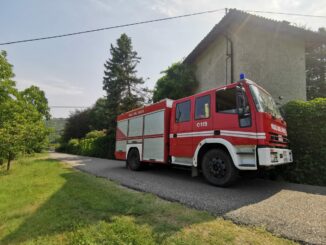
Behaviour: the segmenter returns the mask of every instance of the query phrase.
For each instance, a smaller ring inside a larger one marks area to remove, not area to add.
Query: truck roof
[[[147,105],[142,106],[126,112],[121,114],[117,117],[117,121],[119,121],[134,117],[142,115],[153,112],[154,111],[162,110],[168,108],[172,108],[173,100],[169,99],[164,99],[160,101],[153,104]]]
[[[167,98],[153,104],[143,106],[129,111],[121,114],[117,117],[117,121],[125,120],[126,119],[137,116],[142,115],[158,110],[168,108],[172,108],[173,100]],[[248,79],[244,79],[227,85],[226,85],[200,92],[180,99],[190,98],[201,94],[205,94],[205,93],[234,87],[240,84],[241,83],[245,83],[254,85],[258,87],[264,91],[269,94],[267,91],[254,82]]]
[[[267,91],[254,82],[248,79],[244,79],[227,85],[217,87],[200,92],[186,97],[180,98],[181,99],[185,99],[190,98],[194,96],[198,96],[199,95],[208,93],[214,91],[225,89],[231,88],[236,86],[240,84],[240,83],[243,84],[245,83],[254,85],[265,91],[265,92],[269,94]],[[176,99],[175,101],[177,101]]]

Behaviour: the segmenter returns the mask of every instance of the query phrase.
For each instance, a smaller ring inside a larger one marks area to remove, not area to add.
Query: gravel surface
[[[189,171],[177,169],[157,167],[135,172],[129,170],[125,168],[125,162],[121,161],[110,160],[55,153],[51,153],[51,158],[57,159],[66,162],[83,171],[112,180],[124,186],[134,189],[152,193],[166,199],[179,202],[191,207],[208,211],[216,215],[220,215],[237,223],[262,226],[276,234],[292,239],[306,243],[317,244],[326,244],[326,187],[303,185],[257,179],[242,179],[235,186],[228,188],[221,188],[212,186],[207,184],[202,177],[192,178]]]

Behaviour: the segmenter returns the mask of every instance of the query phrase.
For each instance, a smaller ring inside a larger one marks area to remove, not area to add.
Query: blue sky
[[[22,89],[33,84],[38,86],[45,91],[51,105],[90,106],[100,97],[104,95],[102,88],[103,65],[109,56],[109,48],[123,32],[132,38],[134,48],[142,59],[138,67],[138,74],[144,78],[148,87],[153,88],[162,70],[166,69],[169,65],[184,58],[225,14],[222,12],[187,18],[124,28],[77,36],[30,43],[1,46],[0,50],[8,51],[8,59],[14,66],[15,78],[18,87]],[[236,0],[132,0],[58,0],[54,1],[46,0],[0,0],[0,42],[3,42],[78,31],[134,22],[226,7],[247,10],[275,11],[319,15],[326,15],[326,0],[254,0],[250,1]],[[314,30],[326,25],[324,18],[308,18],[278,15],[260,14],[266,17],[281,20],[287,20],[293,23],[306,26]],[[53,117],[65,117],[69,115],[71,109],[51,109]]]

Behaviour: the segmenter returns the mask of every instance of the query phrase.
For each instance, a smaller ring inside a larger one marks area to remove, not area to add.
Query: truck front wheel
[[[128,152],[127,161],[127,166],[130,170],[137,171],[141,169],[141,164],[138,150],[137,148],[133,148]]]
[[[214,149],[207,151],[203,158],[201,166],[202,168],[202,172],[205,178],[210,184],[223,187],[228,186],[234,183],[238,176],[238,171],[235,167],[232,160],[228,154],[224,151],[220,149]]]

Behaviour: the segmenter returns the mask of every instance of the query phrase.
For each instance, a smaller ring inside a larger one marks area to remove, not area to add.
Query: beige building
[[[286,22],[276,21],[253,15],[232,8],[223,18],[207,35],[184,60],[185,63],[194,65],[196,72],[196,76],[199,82],[198,92],[230,83],[239,80],[240,73],[244,73],[248,79],[252,80],[259,84],[271,93],[273,97],[279,102],[284,103],[290,100],[297,99],[306,100],[305,51],[305,50],[318,46],[322,42],[326,43],[326,38],[317,33],[293,26]],[[278,101],[279,96],[283,97],[283,101]]]

